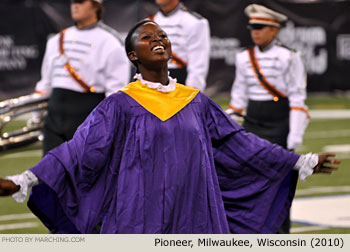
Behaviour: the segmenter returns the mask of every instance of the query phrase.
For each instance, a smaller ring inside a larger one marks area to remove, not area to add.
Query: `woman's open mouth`
[[[160,45],[159,45],[157,46],[156,46],[152,48],[152,52],[160,53],[164,53],[165,51],[165,47]]]

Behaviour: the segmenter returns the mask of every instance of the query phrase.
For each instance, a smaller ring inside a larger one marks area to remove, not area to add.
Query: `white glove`
[[[295,149],[301,146],[303,141],[303,136],[309,122],[309,120],[306,113],[302,111],[298,110],[291,110],[290,113],[290,118],[289,127],[290,127],[288,136],[287,141],[287,148],[290,149]]]
[[[39,184],[39,180],[34,173],[32,173],[29,169],[21,174],[12,176],[7,176],[6,179],[13,181],[16,185],[20,186],[20,190],[11,196],[19,203],[23,203],[25,200],[27,195],[28,189],[34,186]]]
[[[297,134],[294,135],[290,133],[288,135],[287,142],[287,146],[288,150],[294,150],[301,146],[303,142],[302,136],[301,135],[297,135]]]
[[[240,116],[239,113],[236,112],[232,109],[230,108],[225,111],[228,115],[229,115],[231,119],[240,124],[242,123],[244,119],[243,116]]]
[[[307,177],[313,174],[314,170],[318,163],[318,158],[319,158],[317,154],[309,153],[307,154],[301,155],[294,167],[293,169],[300,171],[299,172],[299,178],[301,181],[305,181],[306,177]]]

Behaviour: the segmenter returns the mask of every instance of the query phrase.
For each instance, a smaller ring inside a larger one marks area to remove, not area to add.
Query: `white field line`
[[[300,196],[312,194],[321,193],[345,193],[343,192],[347,193],[350,192],[350,186],[336,186],[332,187],[314,187],[305,189],[301,189],[296,191],[296,196]]]
[[[350,118],[350,110],[310,110],[309,112],[312,119],[346,119]]]
[[[348,129],[340,129],[336,130],[330,130],[310,132],[306,132],[304,138],[307,139],[314,139],[325,138],[344,137],[350,137],[350,130]]]
[[[346,159],[350,159],[350,153],[341,153],[337,152],[336,154],[336,158],[339,159],[343,160]]]
[[[4,215],[0,215],[0,221],[4,221],[17,220],[30,219],[34,219],[37,217],[33,214],[31,213],[28,213],[24,214],[20,214]]]
[[[322,151],[325,152],[336,153],[338,159],[349,159],[350,157],[350,144],[344,144],[340,145],[327,145],[323,147]]]
[[[328,152],[335,152],[350,153],[350,144],[344,144],[340,145],[327,145],[323,147],[323,151]]]
[[[346,144],[342,145],[329,145],[325,146],[322,148],[322,152],[327,152],[336,153],[336,158],[344,160],[345,159],[350,159],[350,145]],[[297,152],[305,152],[310,150],[304,145],[297,149]]]
[[[291,228],[290,232],[293,233],[298,233],[302,232],[315,231],[329,229],[328,227],[318,226],[307,226],[305,227],[299,227]]]
[[[36,227],[40,226],[40,224],[36,222],[29,222],[25,223],[21,223],[11,224],[0,225],[0,231],[9,230],[17,229],[30,228]]]

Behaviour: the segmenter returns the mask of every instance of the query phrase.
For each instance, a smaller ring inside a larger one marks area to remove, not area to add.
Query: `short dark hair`
[[[125,39],[125,48],[127,56],[128,56],[129,53],[134,50],[133,44],[132,41],[132,37],[135,31],[141,26],[146,23],[152,23],[157,24],[153,21],[149,20],[142,20],[135,24],[129,31]],[[136,68],[136,72],[139,73],[138,63],[136,61],[132,61],[130,60],[134,65]]]
[[[100,20],[102,19],[103,14],[104,10],[102,4],[98,3],[99,2],[92,1],[92,5],[97,8],[96,15],[97,15],[97,19]]]

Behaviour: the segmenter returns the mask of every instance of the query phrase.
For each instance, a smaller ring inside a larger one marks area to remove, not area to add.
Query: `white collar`
[[[158,91],[166,93],[170,92],[175,90],[176,88],[177,79],[172,77],[168,76],[169,80],[169,84],[167,85],[162,85],[162,84],[158,82],[154,82],[148,81],[143,79],[142,75],[140,73],[136,73],[134,77],[134,79],[136,79],[140,81],[143,84],[148,86],[148,88],[155,89]]]

